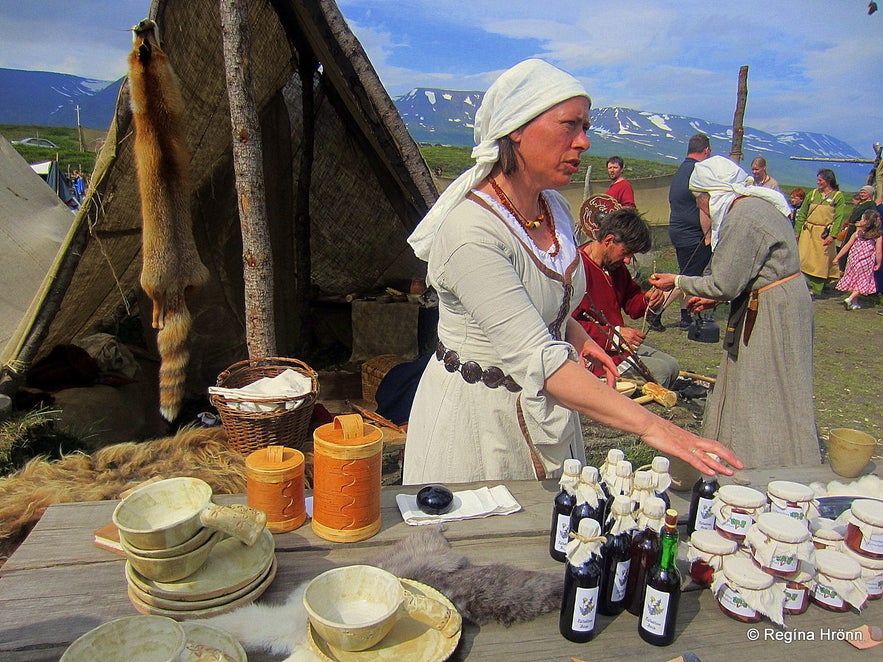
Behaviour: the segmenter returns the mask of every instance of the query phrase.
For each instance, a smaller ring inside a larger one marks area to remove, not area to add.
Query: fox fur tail
[[[190,356],[188,336],[192,325],[191,316],[183,296],[179,298],[180,304],[173,309],[166,309],[164,326],[157,333],[157,345],[161,360],[159,375],[159,395],[160,413],[168,421],[174,421],[180,412],[186,389],[187,368]]]

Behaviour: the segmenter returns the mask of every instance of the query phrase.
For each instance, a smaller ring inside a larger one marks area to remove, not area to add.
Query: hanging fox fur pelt
[[[170,422],[179,414],[185,391],[187,367],[189,359],[188,337],[192,321],[185,301],[209,280],[209,272],[200,259],[193,236],[190,208],[189,154],[181,124],[182,99],[178,80],[160,46],[157,25],[146,18],[133,28],[134,47],[129,57],[129,81],[135,133],[134,151],[142,211],[142,246],[143,264],[140,278],[141,286],[153,302],[152,327],[158,330],[157,343],[161,361],[159,380],[160,413]]]

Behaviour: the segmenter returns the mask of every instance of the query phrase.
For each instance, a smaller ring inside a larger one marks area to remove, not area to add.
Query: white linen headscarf
[[[791,209],[783,194],[772,189],[752,185],[753,179],[749,174],[725,156],[713,156],[695,164],[689,183],[690,191],[710,193],[710,209],[712,221],[711,232],[711,249],[715,248],[718,242],[721,224],[732,203],[737,197],[746,196],[759,197],[771,203],[784,215],[788,215]]]
[[[441,223],[452,209],[477,185],[488,175],[499,158],[498,140],[519,128],[562,101],[579,96],[589,97],[581,83],[571,75],[540,59],[527,59],[505,71],[488,89],[475,116],[474,133],[475,146],[471,153],[477,163],[449,185],[407,240],[418,258],[428,262],[432,241]]]

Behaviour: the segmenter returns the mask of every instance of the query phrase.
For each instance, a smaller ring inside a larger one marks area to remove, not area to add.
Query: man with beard
[[[600,220],[596,240],[579,247],[586,274],[586,294],[573,314],[590,336],[611,355],[621,375],[640,376],[640,373],[626,357],[633,353],[652,375],[657,383],[668,389],[678,377],[679,367],[675,358],[646,344],[644,332],[624,325],[623,310],[633,319],[640,319],[648,308],[652,310],[662,303],[665,294],[655,288],[644,293],[629,271],[628,266],[635,254],[649,251],[651,247],[651,235],[649,226],[634,208],[623,208],[611,212]]]
[[[624,162],[622,158],[618,156],[612,156],[607,161],[607,169],[611,184],[606,194],[617,200],[621,206],[626,207],[636,208],[634,192],[632,186],[623,176]]]

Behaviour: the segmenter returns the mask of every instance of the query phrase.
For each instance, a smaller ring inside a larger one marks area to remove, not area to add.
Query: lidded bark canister
[[[333,422],[318,427],[314,432],[314,476],[312,529],[319,537],[335,542],[354,542],[369,538],[377,533],[381,526],[380,500],[382,468],[382,430],[365,422],[358,413],[336,416]]]
[[[246,458],[247,502],[249,506],[267,514],[267,528],[275,534],[293,530],[302,525],[306,518],[304,492],[304,455],[298,450],[278,445],[273,445],[252,452]]]

